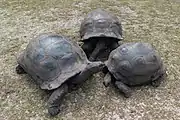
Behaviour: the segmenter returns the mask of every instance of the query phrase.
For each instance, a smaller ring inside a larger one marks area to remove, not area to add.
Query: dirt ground
[[[98,0],[50,0],[1,0],[0,5],[0,67],[0,120],[46,120],[50,119],[54,120],[58,120],[62,119],[67,120],[180,120],[180,38],[180,0]],[[72,40],[79,41],[79,25],[86,13],[96,8],[103,8],[117,15],[121,21],[123,26],[123,30],[124,42],[139,41],[147,42],[153,44],[159,52],[163,59],[168,71],[167,72],[168,76],[165,82],[160,87],[155,88],[148,86],[133,88],[134,90],[132,97],[126,99],[112,86],[108,88],[105,88],[102,83],[103,74],[101,73],[95,75],[82,85],[79,89],[68,94],[64,99],[61,112],[58,116],[51,118],[47,115],[46,102],[49,96],[46,92],[42,90],[36,85],[30,81],[31,79],[26,75],[18,75],[15,73],[16,59],[15,55],[24,49],[30,40],[35,36],[41,33],[52,32],[69,36]]]

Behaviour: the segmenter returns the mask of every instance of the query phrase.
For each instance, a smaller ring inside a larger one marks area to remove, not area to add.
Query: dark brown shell
[[[81,24],[80,31],[80,38],[81,36],[82,40],[86,40],[92,37],[111,37],[115,38],[119,40],[122,40],[122,27],[120,22],[118,18],[114,15],[104,10],[100,9],[96,9],[87,14],[87,15],[84,19]]]
[[[85,54],[81,48],[76,44],[71,42],[68,38],[65,37],[60,35],[50,34],[42,34],[33,40],[29,42],[25,51],[21,53],[21,54],[18,58],[18,63],[35,81],[39,84],[42,89],[47,89],[49,90],[54,89],[58,87],[67,80],[71,77],[81,72],[85,67],[87,63],[87,58]]]
[[[130,85],[136,85],[145,83],[149,81],[151,81],[152,76],[155,77],[162,76],[160,75],[164,74],[164,68],[163,63],[159,55],[155,50],[149,43],[144,43],[138,42],[136,43],[127,43],[123,44],[114,50],[110,53],[109,58],[106,64],[109,70],[117,80],[121,79],[123,82]],[[122,79],[123,77],[126,79]]]

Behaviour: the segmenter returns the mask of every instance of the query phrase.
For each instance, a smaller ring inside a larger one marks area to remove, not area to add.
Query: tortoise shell
[[[85,54],[81,48],[76,44],[66,37],[61,35],[51,34],[47,33],[49,34],[42,34],[38,36],[38,37],[31,41],[29,43],[26,48],[20,55],[17,60],[19,65],[39,84],[42,89],[47,89],[49,90],[54,89],[58,87],[71,77],[81,72],[85,67],[87,63],[87,58]]]
[[[116,38],[118,40],[122,40],[122,27],[120,22],[118,18],[114,15],[106,11],[99,8],[100,9],[96,9],[88,13],[87,15],[84,19],[81,24],[80,31],[80,36],[82,39],[82,41],[86,40],[92,37],[109,37]]]
[[[122,80],[125,83],[131,85],[136,85],[146,83],[152,79],[152,77],[156,77],[162,75],[164,71],[163,72],[164,69],[162,61],[160,57],[153,47],[148,43],[144,43],[138,42],[136,43],[127,43],[123,44],[116,49],[111,52],[108,59],[107,64],[108,69],[113,76],[118,80]]]

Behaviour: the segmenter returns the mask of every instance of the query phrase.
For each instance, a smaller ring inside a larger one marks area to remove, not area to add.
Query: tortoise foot
[[[19,74],[25,74],[26,73],[23,68],[19,65],[16,67],[16,73]]]

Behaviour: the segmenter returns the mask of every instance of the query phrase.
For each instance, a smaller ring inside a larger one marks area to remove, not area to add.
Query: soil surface
[[[180,38],[180,0],[105,0],[101,1],[93,0],[13,0],[0,0],[0,7],[0,69],[0,120],[58,120],[62,119],[67,120],[180,120]],[[59,115],[53,118],[49,117],[47,113],[46,105],[49,95],[32,82],[28,75],[18,75],[15,73],[16,59],[16,55],[25,48],[29,41],[36,36],[42,33],[48,32],[52,32],[65,35],[78,42],[80,40],[79,35],[80,22],[87,13],[96,8],[103,8],[115,14],[122,21],[124,42],[132,42],[141,41],[151,43],[157,50],[160,54],[167,68],[167,79],[160,87],[154,88],[151,86],[145,86],[134,88],[133,96],[129,98],[125,98],[112,86],[105,88],[102,83],[104,74],[100,73],[96,74],[87,80],[79,89],[67,94],[61,107],[61,111]]]

